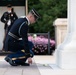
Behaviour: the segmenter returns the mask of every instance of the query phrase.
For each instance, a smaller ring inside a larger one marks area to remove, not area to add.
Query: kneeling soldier
[[[31,24],[35,23],[40,17],[40,16],[36,10],[34,9],[32,9],[28,14],[27,16],[23,18],[19,18],[19,19],[15,21],[12,27],[8,33],[8,34],[5,40],[5,45],[4,46],[6,51],[10,51],[14,52],[10,54],[5,57],[5,59],[9,64],[13,66],[22,65],[28,66],[32,63],[32,59],[33,55],[34,55],[32,51],[33,43],[29,41],[28,40],[28,34],[27,36],[28,32],[28,25]],[[24,63],[26,62],[27,59],[28,61],[28,63]],[[21,38],[22,38],[22,40],[18,40]]]

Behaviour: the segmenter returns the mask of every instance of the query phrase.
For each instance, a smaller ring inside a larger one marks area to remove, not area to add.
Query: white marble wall
[[[19,7],[19,6],[15,7],[14,6],[14,10],[18,16],[18,17],[23,16],[25,16],[25,7],[23,6]],[[0,20],[0,51],[2,48],[3,43],[4,31],[4,25]],[[1,17],[3,13],[3,12],[7,11],[7,8],[5,7],[0,7],[0,19]]]
[[[58,18],[54,21],[53,25],[55,28],[55,35],[56,45],[56,49],[57,47],[57,46],[61,44],[64,40],[67,33],[67,18]]]
[[[76,0],[68,0],[68,27],[67,28],[68,32],[66,37],[64,41],[58,46],[57,47],[56,51],[55,49],[56,57],[56,65],[61,68],[64,69],[75,69],[76,71],[76,9],[75,11],[76,7]]]

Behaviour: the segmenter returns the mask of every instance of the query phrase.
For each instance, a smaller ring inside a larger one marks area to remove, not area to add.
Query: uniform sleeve
[[[6,23],[6,19],[5,14],[8,14],[6,12],[2,15],[1,20],[1,22]]]
[[[18,17],[16,13],[14,11],[14,21],[18,19]]]
[[[23,25],[22,23],[22,27],[21,25],[19,32],[21,32],[19,34],[22,38],[24,46],[25,53],[30,53],[29,47],[28,44],[28,34],[27,36],[28,30],[28,24],[27,26],[25,22]]]

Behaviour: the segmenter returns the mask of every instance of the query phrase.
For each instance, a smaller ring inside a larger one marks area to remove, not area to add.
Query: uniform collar
[[[28,25],[30,25],[30,22],[28,18],[26,16],[27,22],[28,20]]]

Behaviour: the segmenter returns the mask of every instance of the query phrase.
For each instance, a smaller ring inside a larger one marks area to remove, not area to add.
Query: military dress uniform
[[[19,19],[18,18],[15,12],[8,12],[8,11],[4,13],[1,18],[1,22],[2,22],[6,25],[4,26],[5,32],[8,27],[8,32],[9,30],[13,24],[15,20]],[[10,21],[9,25],[8,22],[8,21]]]
[[[4,29],[5,30],[3,42],[3,46],[2,50],[4,50],[4,45],[6,36],[8,32],[12,26],[15,20],[19,19],[18,18],[15,12],[8,12],[8,11],[4,13],[1,18],[1,22],[3,22],[5,24]]]
[[[28,19],[27,18],[27,17],[23,18],[20,18],[15,21],[12,27],[9,31],[5,41],[5,46],[4,46],[6,51],[10,51],[14,52],[14,53],[7,55],[5,58],[6,61],[9,62],[10,65],[14,66],[21,65],[25,65],[26,66],[30,64],[25,64],[25,63],[27,59],[27,58],[35,56],[34,55],[34,54],[32,50],[33,46],[33,43],[30,41],[28,41],[28,36],[27,32],[28,34],[28,29],[29,27],[28,26],[30,23]],[[37,20],[39,17],[39,16],[35,10],[33,8],[30,12],[34,15]],[[18,40],[21,38],[22,38],[22,40]]]
[[[28,40],[28,34],[27,36],[28,30],[28,20],[25,18],[21,18],[17,20],[16,20],[9,32],[6,38],[5,45],[6,46],[4,46],[6,51],[11,51],[16,53],[14,53],[9,55],[5,58],[6,62],[7,60],[8,62],[10,57],[12,60],[9,61],[14,61],[16,63],[12,63],[10,62],[11,65],[18,65],[21,61],[21,63],[25,61],[26,61],[27,58],[30,57],[30,52],[32,53],[31,57],[33,57],[33,52],[31,51],[33,46],[33,43],[29,41]],[[19,40],[19,38],[22,38],[24,40]],[[8,56],[9,58],[7,58]],[[30,47],[30,50],[29,49]]]

